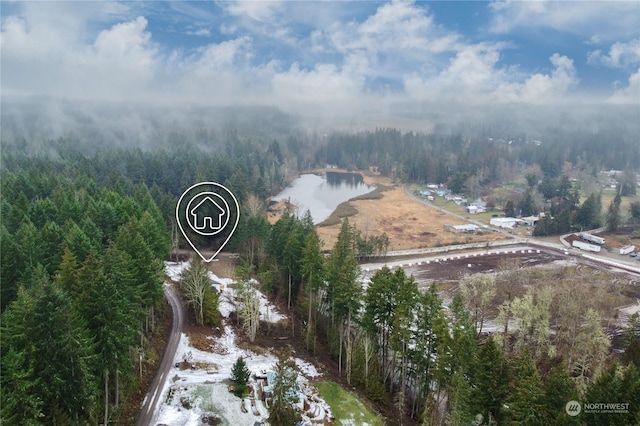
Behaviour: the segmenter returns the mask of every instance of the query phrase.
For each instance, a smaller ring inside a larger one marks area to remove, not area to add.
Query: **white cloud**
[[[520,28],[552,28],[560,31],[583,35],[585,39],[596,40],[608,40],[626,38],[637,33],[640,4],[635,1],[571,1],[544,0],[526,1],[504,0],[491,3],[490,8],[492,16],[489,26],[490,31],[497,33],[508,33]]]
[[[640,67],[636,72],[629,77],[627,86],[623,88],[615,90],[614,92],[607,100],[608,103],[619,104],[636,104],[636,105],[640,103]]]
[[[329,42],[331,46],[340,52],[347,52],[358,49],[363,49],[369,52],[394,52],[399,56],[421,54],[425,52],[442,52],[451,48],[458,37],[454,34],[445,33],[435,25],[433,19],[426,10],[410,2],[396,1],[381,5],[374,14],[361,23],[354,21],[345,24],[338,22],[327,28],[323,38],[315,37],[316,42]]]
[[[640,63],[640,39],[635,39],[628,42],[617,42],[611,45],[608,54],[603,54],[601,50],[596,50],[588,53],[588,63],[592,64],[596,64],[600,63],[612,67],[621,67],[627,65],[631,65]]]
[[[230,14],[237,16],[246,16],[256,21],[263,22],[267,22],[273,18],[282,4],[282,1],[272,0],[257,0],[253,1],[239,0],[232,0],[234,1],[220,3]]]
[[[209,29],[203,28],[201,29],[200,29],[192,31],[187,31],[186,34],[190,35],[207,37],[210,36],[211,36],[211,32]]]
[[[566,95],[571,88],[577,85],[578,81],[573,62],[570,58],[556,53],[550,57],[550,61],[555,67],[551,74],[545,74],[537,73],[531,76],[521,83],[502,83],[491,95],[496,101],[508,103],[513,102],[520,102],[538,104],[548,102],[560,102],[567,99]]]
[[[499,59],[499,51],[497,46],[481,44],[468,46],[459,46],[455,57],[451,59],[448,66],[436,75],[425,75],[413,74],[406,77],[403,83],[407,92],[413,99],[445,100],[460,102],[482,103],[486,100],[486,96],[504,76],[502,70],[496,69],[496,65]]]
[[[364,86],[364,76],[368,66],[366,58],[361,55],[354,54],[349,56],[341,68],[329,63],[318,64],[314,68],[309,70],[302,69],[296,62],[285,72],[277,73],[273,76],[272,83],[273,93],[283,102],[291,101],[299,105],[330,102],[337,107],[341,103],[356,99],[362,94]]]
[[[566,98],[567,92],[578,83],[573,61],[565,56],[554,54],[550,60],[555,69],[549,74],[537,73],[526,78],[522,81],[507,81],[513,78],[515,71],[498,68],[499,53],[493,46],[480,45],[469,46],[462,50],[451,60],[450,65],[437,76],[424,78],[414,75],[405,79],[406,90],[415,100],[430,99],[436,101],[449,101],[475,104],[498,103],[528,103],[535,104],[559,102]]]
[[[226,20],[220,20],[209,10],[196,25],[171,30],[209,37],[216,40],[189,38],[190,42],[201,43],[187,47],[161,45],[156,37],[160,13],[145,15],[110,3],[112,12],[108,20],[98,13],[105,5],[86,2],[77,10],[65,3],[47,3],[44,11],[27,2],[19,5],[20,13],[4,18],[0,38],[2,53],[2,94],[33,94],[121,101],[190,102],[220,105],[242,103],[275,104],[288,111],[327,111],[332,114],[355,113],[380,107],[382,111],[393,101],[441,102],[451,101],[481,104],[488,102],[555,102],[568,96],[579,80],[572,59],[556,54],[551,57],[552,69],[530,73],[518,66],[503,63],[503,50],[514,47],[507,42],[474,42],[439,25],[432,14],[419,3],[394,1],[374,8],[368,3],[368,15],[346,17],[343,4],[328,4],[339,11],[323,14],[321,27],[297,20],[303,5],[281,2],[248,2],[221,3]],[[613,43],[608,53],[592,53],[592,61],[613,64],[638,63],[636,41]],[[185,12],[191,20],[207,7],[199,4],[170,5]],[[617,90],[612,100],[632,92],[636,79],[630,79],[629,88]],[[554,5],[540,3],[541,14]]]

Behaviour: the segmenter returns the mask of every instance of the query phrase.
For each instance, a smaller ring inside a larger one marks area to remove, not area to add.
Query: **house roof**
[[[446,225],[454,229],[461,231],[474,231],[478,229],[479,228],[477,225],[471,224],[465,224],[461,225]]]

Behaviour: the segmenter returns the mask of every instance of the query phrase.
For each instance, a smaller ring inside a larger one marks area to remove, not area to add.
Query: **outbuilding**
[[[444,226],[446,230],[456,233],[474,233],[480,228],[476,225],[472,224],[456,225],[452,225],[448,224]]]
[[[500,228],[513,229],[516,225],[518,223],[518,219],[511,217],[499,217],[497,218],[491,218],[490,221],[490,225],[495,226]]]

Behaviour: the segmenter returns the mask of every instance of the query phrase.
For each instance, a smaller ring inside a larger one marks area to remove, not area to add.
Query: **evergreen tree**
[[[221,325],[221,315],[219,309],[219,293],[215,290],[213,286],[208,286],[204,288],[203,307],[203,324],[209,326],[216,327]]]
[[[637,368],[640,368],[640,314],[635,313],[629,317],[629,324],[623,333],[624,339],[624,351],[623,360],[627,363],[634,363]]]
[[[38,392],[41,382],[38,377],[34,375],[33,366],[25,358],[25,353],[17,351],[12,347],[2,351],[1,365],[0,408],[0,418],[3,423],[17,425],[34,426],[43,424],[43,402]]]
[[[551,215],[547,214],[540,218],[534,229],[533,234],[535,236],[544,236],[553,235],[554,230]]]
[[[271,425],[294,425],[300,418],[295,405],[298,401],[298,387],[296,382],[297,374],[295,370],[295,365],[288,355],[281,353],[278,357],[278,361],[276,365],[275,372],[274,383],[270,384],[272,387],[272,402],[268,420]]]
[[[586,412],[581,415],[582,420],[590,425],[629,425],[636,424],[640,418],[640,373],[633,363],[625,367],[614,362],[609,368],[607,368],[599,378],[589,386],[585,395],[585,400],[589,402],[604,403],[618,403],[629,404],[624,412],[616,413]]]
[[[92,423],[95,404],[96,382],[91,368],[93,344],[83,320],[77,313],[68,296],[49,281],[44,270],[40,269],[38,281],[30,290],[23,290],[2,317],[3,323],[3,348],[11,348],[14,357],[4,360],[5,353],[3,349],[3,362],[22,364],[17,376],[10,377],[18,380],[23,391],[30,388],[33,393],[25,402],[27,406],[9,402],[9,407],[20,412],[2,413],[9,418],[25,414],[38,417],[22,420],[26,423],[36,421],[48,424],[65,423]],[[37,383],[38,387],[31,387],[31,383]]]
[[[433,379],[435,370],[435,359],[437,355],[438,336],[436,332],[436,323],[438,319],[444,317],[443,307],[436,288],[433,284],[428,290],[418,296],[416,307],[416,315],[415,326],[413,327],[413,339],[414,343],[410,353],[410,359],[413,366],[413,380],[415,384],[417,396],[415,399],[413,407],[414,414],[423,411],[422,405],[428,395],[434,387]]]
[[[515,217],[516,215],[515,208],[514,204],[512,200],[508,200],[506,204],[504,209],[504,213],[506,217]]]
[[[525,425],[538,425],[542,426],[547,424],[544,417],[544,396],[543,385],[529,351],[525,350],[513,361],[512,368],[513,386],[507,399],[505,411],[505,415],[506,421],[510,424]]]
[[[635,201],[637,202],[631,202],[629,207],[629,211],[632,223],[640,223],[640,201]]]
[[[584,202],[576,214],[575,222],[580,225],[585,229],[591,229],[598,228],[601,223],[601,213],[602,207],[600,194],[592,193]]]
[[[370,334],[377,337],[378,345],[380,349],[381,371],[382,376],[385,381],[391,374],[390,367],[389,344],[395,312],[397,304],[398,290],[398,282],[393,278],[393,274],[389,268],[385,266],[374,274],[367,289],[365,297],[365,310],[363,318],[363,325]]]
[[[609,232],[613,232],[617,231],[621,221],[620,212],[621,198],[620,194],[617,194],[610,204],[607,211],[605,220],[606,226],[606,230]]]
[[[566,367],[562,366],[558,366],[551,369],[544,384],[545,401],[544,402],[544,416],[545,424],[563,425],[577,425],[581,424],[579,417],[569,416],[565,410],[567,402],[579,400],[579,394],[575,384],[568,375]]]
[[[415,306],[418,298],[418,292],[417,285],[412,277],[408,278],[405,274],[403,269],[397,268],[394,274],[394,279],[398,282],[397,286],[399,291],[390,340],[392,350],[395,358],[400,381],[398,392],[398,409],[404,413],[406,401],[408,400],[408,371],[410,367],[409,354],[409,347],[415,344],[412,338],[416,320]]]
[[[132,366],[129,360],[129,349],[136,345],[136,338],[139,324],[144,314],[141,303],[138,289],[133,278],[131,270],[132,262],[126,253],[120,251],[113,245],[107,249],[103,258],[101,268],[91,274],[91,280],[82,283],[86,295],[83,302],[79,307],[95,340],[95,348],[97,355],[96,366],[102,378],[103,414],[103,423],[108,424],[110,416],[111,391],[114,395],[113,401],[118,405],[120,387],[119,378],[121,372],[129,372]],[[113,391],[108,389],[113,377],[115,385]]]
[[[17,296],[19,281],[21,276],[22,262],[19,255],[17,246],[13,237],[8,231],[3,224],[0,224],[0,275],[2,282],[0,286],[0,306],[2,312]]]
[[[346,365],[347,381],[350,382],[351,366],[351,350],[352,338],[351,327],[354,320],[359,311],[361,296],[361,287],[357,281],[360,269],[355,257],[353,246],[353,231],[346,218],[343,223],[336,243],[327,260],[327,278],[328,286],[327,291],[330,307],[330,314],[333,326],[338,327],[339,341],[339,370],[342,371],[342,351],[344,342],[346,351]]]
[[[80,293],[80,284],[78,281],[78,265],[77,258],[69,248],[65,248],[62,257],[59,268],[55,275],[54,281],[56,285],[73,297]]]
[[[480,413],[487,422],[490,420],[501,422],[503,418],[503,406],[507,397],[510,378],[508,364],[506,360],[495,343],[493,338],[489,337],[479,350],[478,355],[474,360],[473,370],[471,375],[473,388],[472,397],[474,413]]]
[[[537,209],[534,198],[532,189],[528,189],[522,201],[518,204],[519,215],[524,216],[528,216],[537,214]]]
[[[64,228],[64,232],[65,238],[62,247],[71,250],[79,262],[83,262],[91,251],[97,252],[98,248],[93,245],[91,241],[78,225],[73,222],[68,222]]]
[[[240,385],[246,385],[250,377],[250,372],[242,356],[239,356],[236,361],[232,367],[231,374],[231,380]]]
[[[471,404],[472,389],[463,372],[459,370],[453,374],[448,394],[448,402],[449,410],[446,415],[445,420],[445,425],[449,426],[470,425],[474,424],[475,416],[472,411]]]

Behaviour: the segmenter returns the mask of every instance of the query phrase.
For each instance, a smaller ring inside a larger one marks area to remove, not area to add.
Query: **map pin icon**
[[[239,222],[240,212],[238,201],[232,192],[223,185],[213,182],[200,182],[188,188],[180,197],[176,206],[176,222],[183,236],[196,253],[206,262],[211,262],[229,241],[236,229]],[[213,252],[211,256],[207,254]]]

